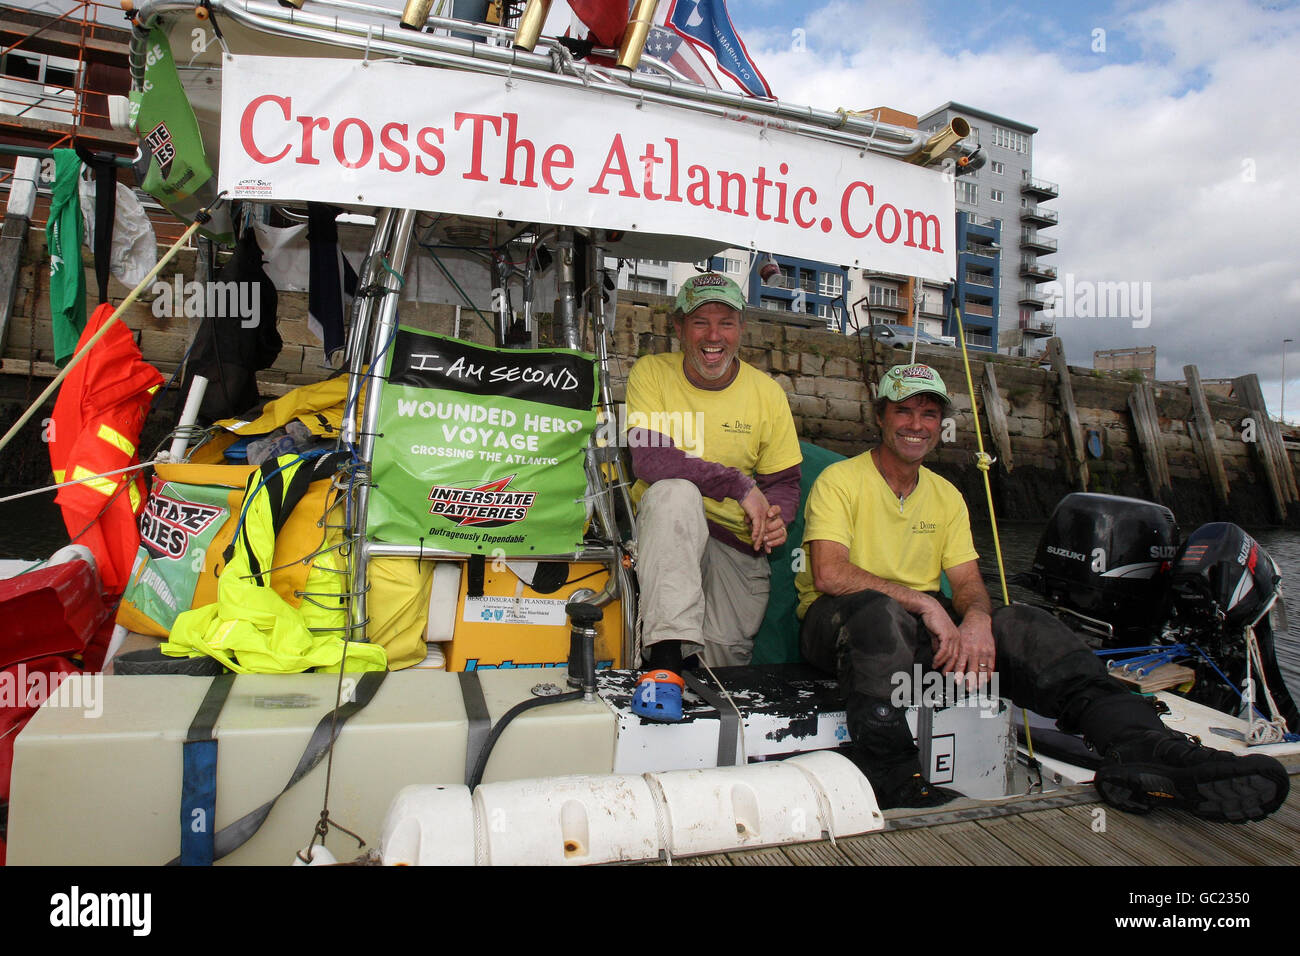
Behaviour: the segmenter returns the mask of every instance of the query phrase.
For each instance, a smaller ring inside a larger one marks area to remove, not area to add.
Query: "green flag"
[[[76,346],[86,322],[86,286],[81,250],[84,231],[84,222],[80,208],[78,188],[82,163],[73,149],[57,149],[53,151],[55,162],[55,177],[47,226],[47,245],[50,257],[50,295],[55,361],[58,366],[63,367],[76,351]]]
[[[130,93],[132,125],[142,141],[136,171],[142,189],[155,198],[177,217],[192,222],[197,212],[213,203],[217,195],[215,174],[208,163],[197,120],[183,88],[165,34],[157,27],[150,32],[146,50],[146,63],[142,89]],[[233,232],[228,213],[223,208],[200,231],[216,241],[227,245],[233,242]]]
[[[573,350],[513,350],[489,348],[404,327],[395,336],[383,395],[373,467],[374,484],[367,519],[368,534],[376,540],[468,553],[502,553],[507,557],[574,553],[582,547],[586,510],[585,450],[595,426],[596,370],[593,355]]]

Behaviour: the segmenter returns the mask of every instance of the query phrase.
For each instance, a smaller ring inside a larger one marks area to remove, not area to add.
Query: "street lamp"
[[[1286,374],[1286,345],[1294,341],[1292,338],[1284,338],[1282,344],[1282,371],[1281,394],[1281,421],[1284,426],[1286,424],[1285,413],[1285,396]]]

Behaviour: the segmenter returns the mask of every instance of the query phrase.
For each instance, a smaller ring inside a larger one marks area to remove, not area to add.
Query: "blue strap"
[[[213,734],[214,727],[233,684],[235,675],[228,673],[213,678],[189,728],[183,748],[183,770],[180,821],[180,864],[188,866],[211,866],[214,860],[217,742]]]

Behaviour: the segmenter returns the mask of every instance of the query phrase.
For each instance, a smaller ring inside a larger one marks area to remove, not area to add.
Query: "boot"
[[[1179,807],[1207,820],[1237,822],[1261,819],[1280,807],[1289,793],[1289,775],[1276,759],[1260,754],[1240,756],[1202,746],[1200,740],[1166,728],[1147,699],[1124,691],[1092,701],[1077,720],[1089,743],[1104,757],[1094,781],[1102,799],[1116,808],[1142,814],[1160,806]]]
[[[923,808],[940,806],[962,795],[955,791],[929,784],[922,775],[916,746],[907,724],[905,711],[886,700],[855,693],[849,696],[846,709],[846,722],[853,742],[849,757],[867,778],[882,810],[904,807]]]
[[[1262,819],[1281,807],[1289,794],[1289,775],[1278,760],[1260,753],[1240,756],[1202,746],[1198,738],[1163,729],[1139,731],[1117,741],[1104,751],[1104,763],[1095,776],[1095,784],[1104,801],[1116,808],[1141,814],[1160,806],[1180,807],[1203,819],[1238,823]]]

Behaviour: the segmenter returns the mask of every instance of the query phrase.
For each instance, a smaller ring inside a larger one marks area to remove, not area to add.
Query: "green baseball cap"
[[[925,393],[934,394],[946,404],[951,404],[951,399],[942,379],[935,370],[923,364],[893,366],[880,381],[879,397],[895,402],[901,402],[914,395]]]
[[[684,315],[688,315],[704,304],[716,302],[731,307],[743,313],[746,307],[746,302],[740,287],[732,280],[721,274],[710,272],[693,276],[682,285],[676,297],[675,310]]]

